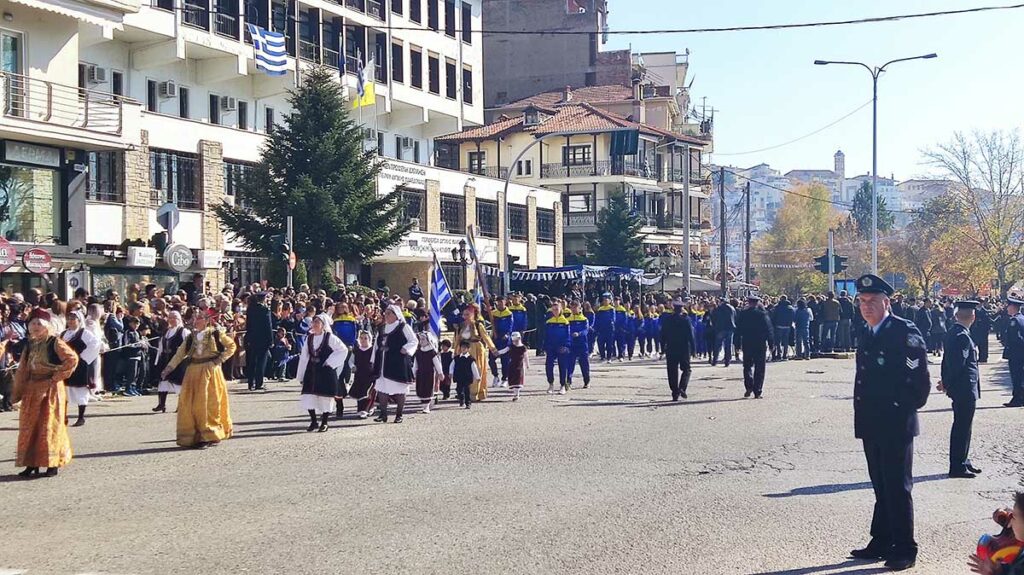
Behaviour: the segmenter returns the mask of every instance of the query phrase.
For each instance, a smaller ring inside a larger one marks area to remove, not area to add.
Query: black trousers
[[[881,545],[892,545],[895,556],[902,557],[916,557],[918,547],[914,537],[914,522],[912,493],[913,481],[912,471],[913,463],[913,438],[899,440],[887,439],[864,439],[863,443],[868,469],[876,500],[874,507],[871,531],[872,540]]]
[[[265,348],[257,349],[250,348],[246,350],[246,371],[249,389],[262,389],[264,384],[264,379],[269,350]]]
[[[753,347],[743,346],[743,368],[745,389],[759,396],[763,391],[766,368],[766,360],[767,348],[763,346]]]
[[[692,370],[690,362],[690,357],[684,354],[671,353],[666,355],[668,379],[670,389],[674,398],[680,393],[685,393],[691,376]]]
[[[1020,403],[1024,402],[1024,359],[1013,358],[1008,360],[1008,365],[1012,386],[1012,401],[1016,403]]]
[[[950,437],[950,472],[957,472],[964,471],[969,460],[969,451],[972,433],[972,425],[976,407],[976,399],[971,397],[960,399],[954,399],[952,405],[954,417]]]
[[[979,339],[976,343],[978,350],[978,362],[984,363],[988,361],[989,353],[989,348],[988,335],[984,336],[979,336]]]

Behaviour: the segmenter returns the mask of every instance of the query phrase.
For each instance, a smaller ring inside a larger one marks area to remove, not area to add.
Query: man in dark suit
[[[736,334],[741,343],[745,391],[744,397],[748,398],[752,395],[758,399],[762,398],[768,350],[773,346],[774,337],[772,321],[768,313],[762,305],[759,297],[751,294],[747,299],[747,307],[738,313],[736,319]],[[787,342],[781,342],[782,346]]]
[[[970,336],[978,350],[978,363],[987,363],[989,352],[988,346],[989,338],[992,328],[992,320],[987,309],[984,305],[979,305],[975,311],[975,321],[970,328]]]
[[[981,470],[974,467],[969,458],[969,449],[977,400],[980,398],[980,377],[978,363],[978,349],[970,334],[970,329],[975,319],[975,311],[979,302],[967,300],[955,303],[954,323],[947,333],[944,343],[944,352],[938,389],[945,392],[952,401],[954,418],[950,438],[950,458],[949,477],[954,478],[974,478]]]
[[[1012,400],[1004,405],[1006,407],[1024,407],[1024,315],[1020,312],[1024,306],[1024,301],[1015,297],[1008,297],[1005,310],[1007,317],[1002,337],[1002,341],[1004,348],[1002,357],[1007,360],[1013,391]]]
[[[913,440],[919,434],[918,411],[926,403],[930,390],[926,344],[921,332],[913,323],[893,315],[890,306],[891,286],[878,276],[867,274],[857,280],[862,315],[868,325],[856,354],[856,372],[854,392],[854,414],[855,436],[862,441],[875,498],[870,542],[865,548],[852,551],[851,556],[859,559],[886,560],[885,566],[894,572],[915,566],[918,549],[914,536],[914,522],[912,492]]]
[[[680,397],[687,398],[687,389],[691,374],[691,367],[690,360],[695,348],[695,338],[692,325],[687,317],[683,312],[684,304],[682,300],[677,298],[673,303],[673,313],[663,319],[661,324],[662,350],[666,358],[669,383],[673,401],[678,401]]]
[[[269,351],[273,344],[273,331],[270,312],[265,303],[265,293],[258,293],[250,296],[246,313],[246,332],[244,341],[246,350],[247,366],[246,370],[249,390],[264,390],[264,377]]]
[[[714,349],[710,351],[710,364],[714,367],[717,363],[718,353],[721,348],[724,354],[723,359],[725,367],[729,366],[733,356],[732,349],[733,339],[736,328],[736,309],[723,297],[717,307],[711,312],[715,335],[715,342]]]

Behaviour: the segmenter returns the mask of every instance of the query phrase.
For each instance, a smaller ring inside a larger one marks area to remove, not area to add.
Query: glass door
[[[21,34],[0,29],[0,73],[2,71],[4,112],[5,115],[22,117],[26,114],[24,104],[26,90],[25,79],[23,75],[23,42]]]

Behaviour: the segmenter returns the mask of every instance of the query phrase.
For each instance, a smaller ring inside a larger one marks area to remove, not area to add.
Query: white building
[[[182,214],[172,240],[191,248],[197,262],[184,275],[204,270],[213,286],[236,276],[246,281],[260,277],[261,259],[241,251],[221,230],[210,208],[232,197],[237,176],[258,159],[266,133],[289,112],[286,98],[303,66],[317,62],[339,70],[339,80],[354,96],[358,60],[376,59],[376,105],[366,108],[361,117],[369,142],[399,166],[431,163],[433,137],[483,123],[480,0],[348,0],[337,2],[286,0],[0,0],[0,57],[2,80],[0,188],[6,195],[10,213],[0,227],[19,254],[29,247],[42,246],[53,255],[54,269],[71,286],[122,287],[129,282],[179,278],[179,274],[145,256],[127,267],[125,242],[146,244],[161,230],[154,212],[164,202],[175,202]],[[274,77],[257,70],[246,30],[247,21],[287,35],[289,73]],[[43,282],[17,264],[1,277],[5,286],[20,290]],[[536,265],[554,264],[554,260],[537,255]],[[510,200],[526,205],[527,190]],[[463,195],[461,184],[450,191]],[[89,273],[63,273],[90,268]]]

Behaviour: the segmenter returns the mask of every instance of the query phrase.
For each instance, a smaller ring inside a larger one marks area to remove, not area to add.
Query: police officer
[[[988,347],[988,342],[992,327],[992,320],[985,305],[979,305],[975,311],[975,321],[970,328],[970,335],[978,350],[978,363],[987,363],[989,352]]]
[[[1006,308],[1007,319],[1002,340],[1004,348],[1002,357],[1007,360],[1013,389],[1013,393],[1011,401],[1003,405],[1007,407],[1024,407],[1024,317],[1021,313],[1024,300],[1009,296]]]
[[[687,389],[692,371],[690,361],[692,355],[695,350],[695,338],[692,325],[688,317],[683,313],[684,305],[683,301],[677,298],[673,302],[673,314],[661,316],[661,335],[662,351],[666,358],[669,383],[673,401],[678,401],[680,397],[687,398]]]
[[[743,367],[745,390],[744,397],[748,399],[752,395],[758,399],[762,398],[766,367],[767,353],[773,346],[774,330],[770,316],[762,305],[759,297],[751,294],[747,299],[747,307],[736,314],[736,335],[740,342],[743,354]]]
[[[862,315],[867,323],[856,356],[856,374],[854,392],[854,414],[855,436],[862,441],[875,498],[870,541],[866,547],[852,551],[851,556],[859,559],[886,560],[885,566],[894,572],[915,566],[918,548],[914,535],[912,488],[913,442],[919,431],[917,410],[925,405],[930,391],[927,350],[924,338],[914,323],[892,315],[890,306],[891,286],[878,276],[867,274],[857,280]]]
[[[948,332],[944,344],[944,352],[941,368],[941,379],[938,384],[938,391],[944,391],[952,401],[954,418],[950,438],[950,458],[949,477],[954,478],[973,478],[981,471],[971,463],[968,456],[974,415],[977,401],[980,397],[980,377],[978,365],[978,348],[969,333],[974,320],[978,302],[968,300],[955,303],[954,323]]]

